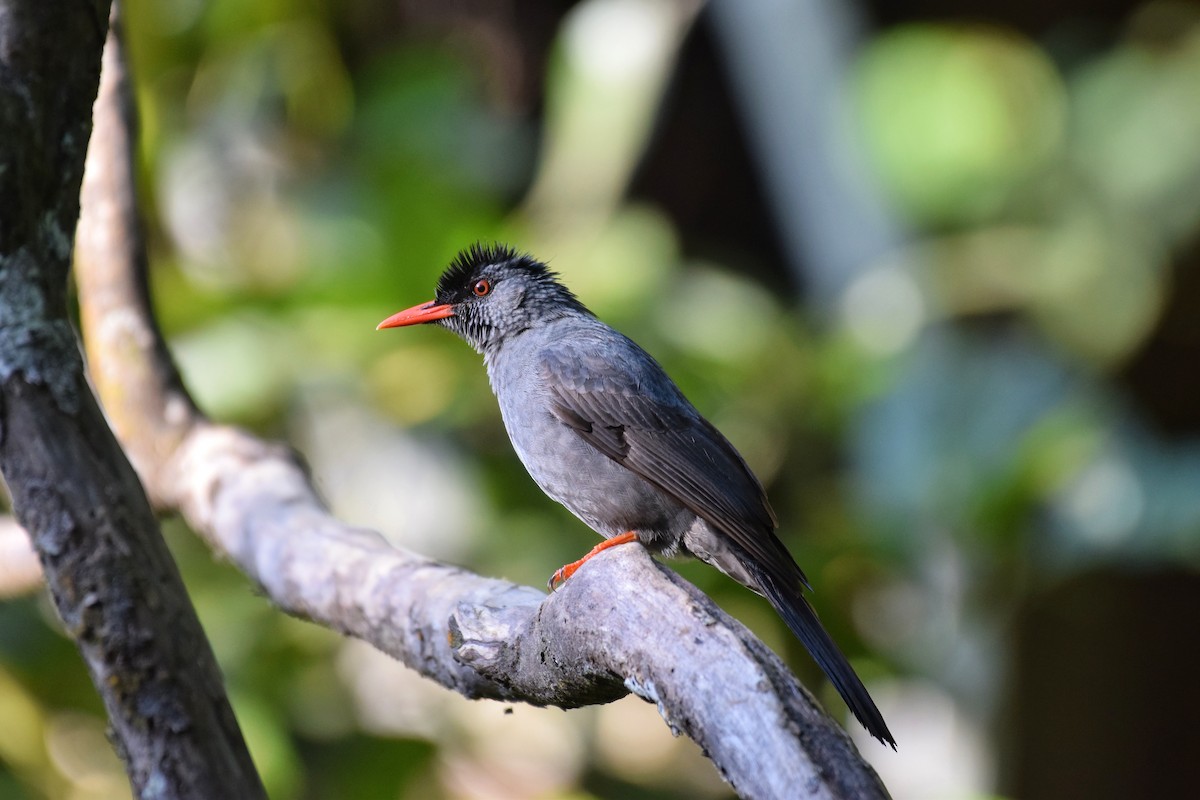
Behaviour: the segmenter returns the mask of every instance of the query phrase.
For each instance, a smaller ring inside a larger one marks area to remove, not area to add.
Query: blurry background
[[[592,533],[539,493],[514,459],[477,355],[444,331],[374,332],[384,315],[430,298],[437,274],[458,249],[477,239],[506,241],[546,259],[593,310],[655,353],[699,408],[737,444],[769,489],[787,542],[814,582],[816,606],[876,696],[900,745],[894,754],[846,724],[897,798],[1185,797],[1200,780],[1200,71],[1200,4],[1184,2],[872,0],[586,0],[580,3],[413,0],[126,0],[143,127],[141,162],[158,312],[194,394],[212,415],[297,444],[338,515],[423,552],[533,586],[596,542]],[[252,751],[273,798],[703,798],[729,795],[711,766],[637,698],[572,713],[467,701],[429,684],[368,647],[282,615],[174,521],[166,530],[221,663]],[[129,793],[90,683],[44,598],[30,594],[0,604],[0,798],[113,798]],[[677,568],[756,630],[842,719],[846,710],[767,605],[703,565]]]

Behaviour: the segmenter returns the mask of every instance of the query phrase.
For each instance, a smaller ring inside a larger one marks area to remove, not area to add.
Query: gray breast
[[[518,457],[540,489],[606,538],[630,530],[637,531],[645,544],[660,549],[667,547],[667,539],[679,538],[695,516],[653,486],[591,446],[552,414],[549,391],[542,381],[538,352],[551,341],[560,349],[566,333],[547,326],[510,338],[503,346],[485,356],[489,379],[500,406],[502,419]]]

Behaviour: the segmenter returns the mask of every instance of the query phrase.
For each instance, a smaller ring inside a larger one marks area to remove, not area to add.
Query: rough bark
[[[9,486],[17,518],[29,533],[60,616],[77,645],[108,712],[112,740],[126,765],[134,792],[144,798],[207,797],[256,798],[264,795],[225,697],[218,669],[136,475],[111,432],[85,380],[79,350],[67,315],[66,288],[72,237],[79,211],[80,186],[109,13],[109,2],[68,3],[57,0],[0,0],[0,467]]]
[[[176,511],[220,553],[233,561],[285,611],[370,642],[430,678],[469,697],[484,697],[566,707],[609,701],[632,691],[656,703],[670,727],[697,740],[740,795],[753,798],[886,798],[886,790],[841,729],[823,713],[775,655],[698,591],[632,545],[599,555],[554,595],[481,576],[388,545],[378,533],[346,526],[331,516],[318,498],[301,463],[292,451],[206,419],[187,395],[155,323],[146,288],[146,266],[127,156],[114,150],[105,154],[105,169],[90,172],[85,217],[80,227],[77,277],[91,371],[111,421],[157,506]],[[116,124],[119,118],[105,114],[97,124]]]

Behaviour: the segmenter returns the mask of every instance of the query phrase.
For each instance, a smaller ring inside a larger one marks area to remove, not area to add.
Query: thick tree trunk
[[[145,798],[258,798],[264,794],[223,691],[220,673],[137,478],[108,427],[87,385],[77,344],[67,314],[66,281],[79,205],[80,187],[109,14],[109,2],[68,3],[57,0],[0,0],[0,468],[11,490],[16,516],[31,536],[59,614],[79,648],[108,712],[113,741],[125,762],[135,794]]]

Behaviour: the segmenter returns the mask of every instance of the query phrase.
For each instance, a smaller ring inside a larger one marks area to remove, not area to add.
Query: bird
[[[605,538],[590,553],[554,573],[549,588],[556,588],[599,551],[635,540],[655,554],[697,557],[767,599],[825,673],[857,719],[873,737],[895,749],[895,740],[863,683],[821,623],[803,591],[811,589],[807,577],[775,533],[778,523],[763,487],[734,446],[696,410],[656,360],[633,341],[598,319],[546,264],[507,245],[475,243],[457,254],[438,280],[433,300],[393,314],[378,324],[377,330],[431,323],[451,330],[481,354],[509,437],[519,459],[540,489]]]

